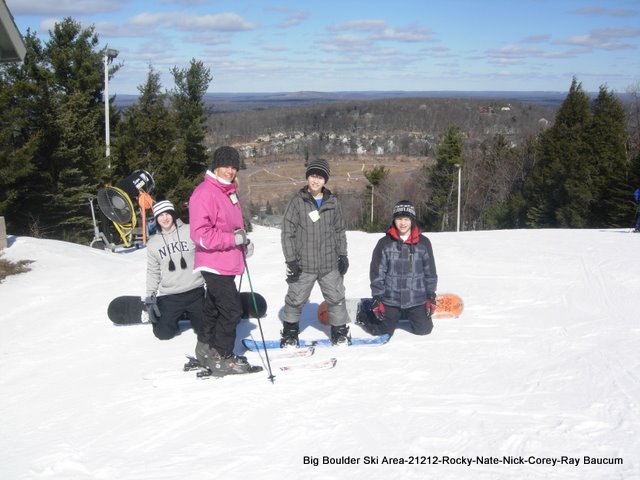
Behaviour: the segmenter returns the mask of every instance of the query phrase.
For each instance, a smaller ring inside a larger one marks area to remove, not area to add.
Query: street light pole
[[[110,154],[110,124],[109,101],[109,74],[108,67],[112,60],[118,56],[118,50],[106,48],[104,54],[103,60],[104,62],[104,79],[105,87],[104,92],[105,114],[105,145],[106,147],[105,154],[107,161],[107,167],[111,169]]]
[[[371,203],[370,216],[370,220],[371,224],[373,224],[374,212],[374,191],[375,185],[372,184],[371,187]]]
[[[461,201],[461,164],[456,164],[456,165],[458,169],[458,182],[457,203],[457,227],[456,231],[458,232],[460,231]]]

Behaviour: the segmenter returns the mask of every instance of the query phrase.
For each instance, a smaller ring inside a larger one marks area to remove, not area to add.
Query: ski
[[[279,365],[276,368],[284,372],[303,370],[321,370],[333,368],[337,362],[336,358],[332,358],[313,362],[296,362]],[[313,346],[292,350],[273,353],[270,360],[276,361],[296,359],[309,357],[314,354],[315,348]],[[213,376],[209,370],[201,365],[196,358],[190,355],[186,355],[187,361],[183,367],[183,371],[196,371],[196,376],[203,379],[212,378],[223,378]],[[249,373],[257,373],[264,370],[262,366],[253,365]]]
[[[270,360],[275,361],[311,357],[315,351],[315,347],[311,346],[309,347],[273,352],[269,355]],[[186,354],[187,362],[184,364],[183,369],[185,371],[200,370],[198,369],[203,368],[196,358],[191,355]]]
[[[240,374],[230,374],[221,376],[213,375],[211,371],[207,368],[203,367],[199,368],[196,373],[197,378],[207,379],[208,378],[222,378],[226,376],[236,376],[257,373],[263,371],[263,366],[258,366],[252,365],[254,366],[250,366],[250,371]]]
[[[269,353],[269,359],[275,361],[283,360],[309,357],[313,355],[315,351],[315,346],[308,346],[308,347],[293,349],[283,349],[280,351],[276,351]]]
[[[244,346],[249,350],[254,352],[266,349],[281,349],[280,344],[280,340],[267,340],[264,342],[251,339],[243,339],[242,341]],[[359,346],[375,346],[384,344],[388,342],[389,338],[388,334],[369,337],[358,337],[352,338],[350,347]],[[332,347],[333,345],[329,338],[307,341],[300,339],[299,342],[300,348],[319,347]],[[290,349],[282,349],[286,351]],[[296,351],[296,349],[292,349],[292,351]]]
[[[299,371],[316,370],[324,370],[334,368],[337,362],[337,358],[330,358],[328,359],[320,360],[315,362],[295,363],[296,364],[283,365],[278,367],[279,370],[285,372]]]

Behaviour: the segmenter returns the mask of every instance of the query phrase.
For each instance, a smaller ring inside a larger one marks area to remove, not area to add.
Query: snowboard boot
[[[298,336],[299,332],[299,323],[283,322],[283,329],[281,332],[281,337],[280,348],[297,348],[299,345],[299,340]]]
[[[335,326],[331,325],[331,341],[334,346],[346,346],[351,345],[351,337],[349,332],[349,328],[347,325]]]

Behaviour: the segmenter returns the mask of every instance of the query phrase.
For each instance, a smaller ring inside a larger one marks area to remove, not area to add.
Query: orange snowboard
[[[464,303],[461,297],[455,294],[446,293],[437,295],[436,300],[437,308],[433,315],[433,319],[440,319],[455,318],[461,315],[464,309]],[[355,322],[359,306],[361,305],[370,305],[371,299],[362,298],[364,299],[355,298],[353,299],[346,299],[347,312],[352,322]],[[318,306],[317,316],[318,320],[325,325],[329,324],[328,306],[325,300]]]
[[[461,297],[455,294],[446,293],[437,295],[436,300],[436,310],[433,315],[433,318],[439,319],[444,318],[456,318],[461,315],[464,309],[464,303]]]

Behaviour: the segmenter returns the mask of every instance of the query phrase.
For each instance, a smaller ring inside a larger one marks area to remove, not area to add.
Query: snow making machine
[[[90,201],[94,227],[94,239],[90,246],[97,248],[107,248],[115,251],[119,248],[131,248],[146,244],[148,232],[147,217],[147,211],[151,209],[153,204],[153,199],[150,195],[154,187],[154,180],[150,173],[144,170],[137,170],[129,176],[119,182],[114,186],[108,185],[98,190],[97,201],[101,216],[102,229],[98,228],[94,206],[94,197]],[[116,244],[111,240],[111,236],[108,230],[108,222],[112,223],[121,240],[121,244]]]

